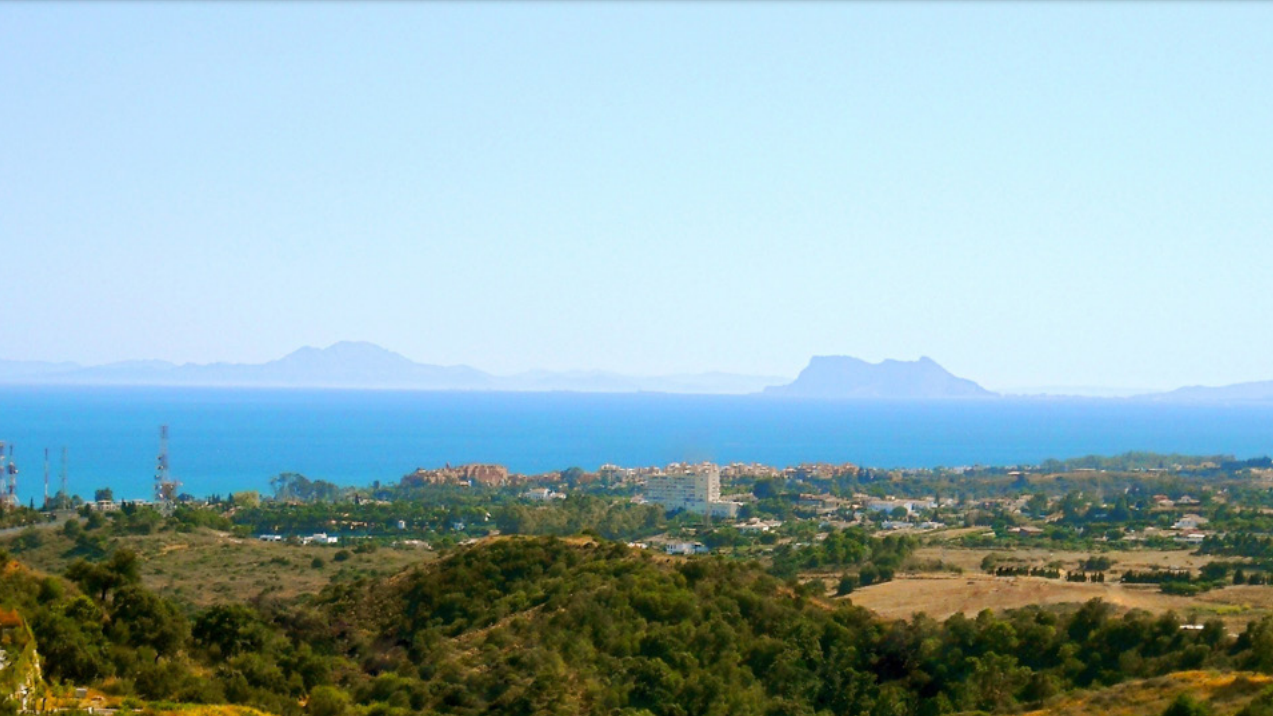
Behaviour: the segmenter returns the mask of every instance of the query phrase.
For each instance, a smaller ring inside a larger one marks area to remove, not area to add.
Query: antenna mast
[[[15,507],[19,504],[16,492],[17,486],[17,478],[18,470],[14,458],[14,447],[11,443],[9,446],[8,464],[6,469],[7,475],[7,482],[5,499],[8,504]]]
[[[160,449],[157,461],[154,489],[154,500],[157,504],[170,502],[175,499],[180,483],[171,478],[169,468],[168,445],[168,426],[163,424],[160,428]]]
[[[49,490],[50,476],[50,471],[49,448],[44,448],[44,495],[43,508],[47,510],[50,506]]]
[[[61,502],[60,507],[65,508],[70,506],[70,496],[68,490],[68,452],[67,447],[63,446],[61,453],[62,458],[61,463],[60,479],[61,487]]]

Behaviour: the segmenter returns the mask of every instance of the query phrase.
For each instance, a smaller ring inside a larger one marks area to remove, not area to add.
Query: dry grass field
[[[317,592],[333,581],[351,580],[361,576],[385,576],[433,558],[433,553],[423,548],[380,548],[373,552],[361,554],[342,546],[297,546],[236,537],[211,530],[199,530],[191,533],[164,532],[148,535],[118,537],[111,540],[111,548],[125,547],[136,552],[140,558],[143,584],[161,594],[196,608],[227,601],[243,602],[263,593],[287,597]],[[51,530],[44,534],[44,543],[36,549],[26,550],[17,555],[24,563],[47,573],[62,573],[75,557],[70,553],[73,543],[57,532]],[[336,554],[347,552],[347,559],[337,561]]]
[[[920,611],[940,620],[959,612],[972,616],[984,609],[1001,610],[1028,606],[1081,603],[1096,597],[1123,609],[1141,609],[1155,613],[1174,611],[1184,617],[1221,618],[1233,633],[1241,630],[1248,622],[1273,613],[1273,586],[1231,586],[1190,597],[1164,595],[1156,585],[1123,585],[1114,580],[1104,583],[1078,583],[1031,577],[994,577],[980,571],[981,560],[992,551],[929,547],[917,551],[917,560],[939,560],[964,569],[964,573],[900,573],[894,581],[859,589],[846,598],[885,617],[905,619]],[[1114,573],[1126,569],[1145,569],[1153,566],[1197,569],[1211,559],[1182,551],[1131,551],[1106,553],[1115,562]],[[1036,550],[1013,550],[1004,554],[1042,565],[1057,560],[1071,568],[1089,553]]]
[[[240,705],[215,704],[217,705],[191,704],[168,710],[157,710],[153,708],[148,709],[159,716],[271,716],[266,712]]]
[[[1273,677],[1249,673],[1220,673],[1205,671],[1180,672],[1157,678],[1126,683],[1104,689],[1070,694],[1043,709],[1027,712],[1021,716],[1088,716],[1095,713],[1104,716],[1142,716],[1160,714],[1182,693],[1208,705],[1212,716],[1230,716],[1240,710],[1255,697],[1273,684]]]
[[[979,571],[982,560],[988,555],[995,554],[1041,565],[1058,560],[1070,568],[1094,553],[1081,551],[1054,550],[1039,548],[1030,549],[1022,548],[993,550],[989,549],[970,549],[951,547],[929,546],[918,549],[914,556],[917,561],[940,560],[948,564],[959,566],[966,571]],[[1176,568],[1198,569],[1215,557],[1194,555],[1190,550],[1129,550],[1100,553],[1114,561],[1113,570],[1117,572],[1125,569]]]
[[[346,549],[348,559],[338,562],[334,556],[344,548],[329,546],[298,546],[237,538],[224,533],[206,531],[192,534],[164,535],[162,540],[150,536],[121,538],[121,544],[137,552],[143,561],[143,583],[161,594],[197,606],[226,601],[244,601],[264,592],[287,598],[306,593],[315,593],[331,582],[350,580],[362,576],[387,576],[432,558],[433,553],[420,548],[400,549],[381,548],[371,553],[362,554]]]
[[[1140,585],[1125,587],[1115,584],[1070,583],[1065,581],[1030,577],[1005,578],[976,573],[964,574],[900,575],[893,581],[857,590],[848,597],[852,602],[890,618],[909,618],[913,613],[923,612],[934,618],[943,619],[957,613],[973,615],[985,609],[998,610],[1018,608],[1035,604],[1044,605],[1085,602],[1095,597],[1126,608],[1139,608],[1157,612],[1172,609],[1181,612],[1189,609],[1193,600],[1160,594],[1156,585]]]

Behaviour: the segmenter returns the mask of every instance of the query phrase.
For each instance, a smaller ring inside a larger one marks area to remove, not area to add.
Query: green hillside
[[[324,594],[322,607],[331,617],[339,642],[353,648],[374,680],[353,691],[356,700],[369,706],[454,713],[626,713],[679,714],[818,713],[935,714],[968,709],[1007,710],[1044,703],[1064,691],[1211,665],[1273,667],[1273,635],[1267,622],[1232,640],[1217,621],[1200,630],[1183,630],[1175,614],[1155,618],[1137,611],[1118,618],[1108,606],[1095,601],[1067,614],[1030,608],[999,618],[987,612],[972,620],[956,615],[942,624],[920,616],[908,622],[885,622],[850,604],[832,604],[767,575],[756,566],[715,559],[668,560],[616,544],[542,539],[494,540],[395,579],[333,588]]]
[[[711,557],[676,559],[610,542],[587,539],[497,537],[390,576],[335,582],[316,595],[285,598],[276,594],[202,607],[170,601],[145,587],[135,554],[121,550],[95,562],[73,562],[63,576],[44,576],[10,561],[0,578],[0,604],[17,609],[29,621],[53,689],[88,685],[127,705],[165,712],[201,705],[235,705],[287,716],[401,716],[421,714],[852,714],[933,716],[972,710],[1016,712],[1080,702],[1089,690],[1191,670],[1273,672],[1273,621],[1255,622],[1236,638],[1214,619],[1198,629],[1183,629],[1180,617],[1134,611],[1123,614],[1098,601],[1063,609],[1036,608],[935,621],[921,615],[906,621],[885,621],[845,600],[829,601],[814,587],[777,579],[757,564]],[[1256,696],[1253,689],[1224,702],[1230,712]]]

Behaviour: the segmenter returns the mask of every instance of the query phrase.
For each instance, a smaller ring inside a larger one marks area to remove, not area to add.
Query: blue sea
[[[43,449],[51,448],[52,491],[57,491],[61,447],[69,449],[69,491],[85,496],[107,485],[121,498],[148,498],[153,477],[160,425],[170,425],[170,463],[185,492],[203,496],[249,489],[268,491],[269,477],[288,470],[350,486],[395,481],[416,468],[475,462],[500,463],[517,472],[535,473],[575,466],[592,469],[609,462],[627,466],[660,465],[675,461],[758,462],[782,466],[814,461],[849,462],[882,468],[1035,463],[1044,459],[1139,450],[1252,457],[1273,453],[1273,406],[1172,406],[1105,400],[912,403],[845,403],[770,399],[748,396],[686,396],[655,394],[467,393],[253,389],[0,387],[0,440],[15,444],[22,501],[43,494]]]

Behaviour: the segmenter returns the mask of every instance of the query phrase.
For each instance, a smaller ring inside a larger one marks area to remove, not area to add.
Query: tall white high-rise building
[[[649,477],[646,484],[645,497],[647,501],[659,504],[669,512],[681,510],[698,514],[710,514],[714,516],[736,517],[740,503],[722,502],[720,498],[720,473],[718,466],[707,464],[690,466],[675,466],[665,474]]]

